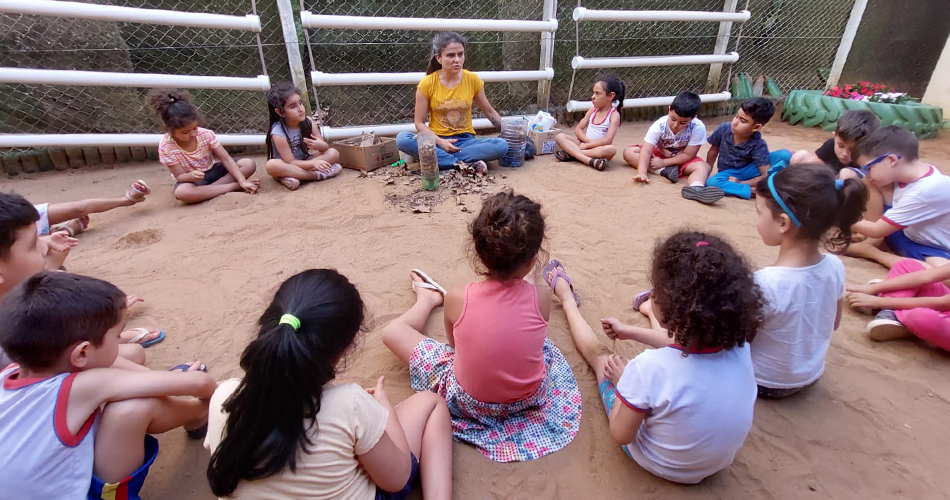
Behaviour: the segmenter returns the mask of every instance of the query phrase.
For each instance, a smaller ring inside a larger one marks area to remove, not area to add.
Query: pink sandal
[[[150,187],[142,180],[136,180],[126,192],[125,197],[134,204],[140,203],[145,200],[146,195],[150,194]]]

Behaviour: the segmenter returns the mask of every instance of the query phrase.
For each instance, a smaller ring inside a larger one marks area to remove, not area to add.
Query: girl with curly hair
[[[653,474],[676,483],[694,484],[730,465],[752,426],[756,389],[749,344],[761,324],[763,298],[747,263],[730,245],[718,237],[698,232],[680,231],[657,245],[651,270],[653,313],[660,329],[647,329],[624,324],[614,318],[600,319],[608,338],[634,340],[652,347],[628,362],[610,353],[580,313],[567,281],[557,281],[555,292],[560,299],[577,349],[596,373],[601,398],[608,415],[610,435],[635,462]]]
[[[447,291],[423,271],[414,268],[410,274],[412,288],[416,295],[415,305],[385,328],[382,341],[409,366],[412,386],[416,391],[433,391],[445,398],[452,416],[452,425],[455,438],[475,445],[483,455],[498,462],[527,461],[555,452],[571,442],[580,428],[581,396],[569,364],[547,335],[552,289],[541,279],[545,273],[538,271],[538,263],[546,253],[542,248],[545,226],[540,204],[510,191],[503,191],[485,200],[480,212],[469,227],[476,267],[484,279]],[[422,333],[433,309],[444,304],[445,343],[438,342]],[[559,263],[552,261],[544,269],[565,277]]]

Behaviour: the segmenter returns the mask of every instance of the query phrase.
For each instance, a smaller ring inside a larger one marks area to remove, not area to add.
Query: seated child
[[[620,109],[625,98],[625,84],[615,76],[610,74],[600,74],[596,78],[591,99],[593,106],[574,128],[574,136],[563,133],[556,136],[556,143],[561,149],[555,153],[555,160],[562,161],[576,160],[602,172],[607,166],[607,162],[617,154],[613,141],[621,122]]]
[[[229,192],[242,190],[249,193],[257,193],[260,183],[259,179],[248,179],[257,170],[254,160],[245,158],[235,162],[220,143],[213,131],[199,127],[199,112],[191,102],[191,96],[186,92],[170,89],[156,89],[149,92],[146,103],[162,119],[166,132],[158,146],[159,161],[168,168],[176,182],[173,193],[177,200],[187,203],[196,203],[205,201]]]
[[[485,200],[480,212],[469,228],[483,280],[447,291],[421,270],[413,269],[410,278],[417,299],[411,308],[384,328],[383,341],[402,361],[409,364],[413,390],[436,392],[446,399],[451,413],[455,438],[475,445],[483,455],[498,462],[527,461],[555,452],[571,442],[580,428],[581,396],[569,364],[547,334],[552,291],[536,270],[544,238],[545,224],[539,203],[504,190]],[[424,325],[433,309],[443,304],[447,345],[423,335]],[[523,279],[531,273],[534,283]]]
[[[144,181],[138,180],[132,184],[123,197],[91,199],[62,203],[43,203],[35,206],[40,215],[40,219],[37,223],[37,229],[40,235],[48,235],[52,232],[61,231],[66,231],[71,238],[86,230],[90,221],[89,214],[102,213],[117,208],[134,205],[145,200],[146,195],[150,194],[150,189]]]
[[[833,168],[839,178],[865,178],[853,153],[857,143],[880,126],[880,121],[876,114],[869,110],[848,110],[841,115],[837,122],[833,137],[824,142],[822,146],[813,153],[805,150],[798,151],[792,157],[790,164],[801,164],[822,162]],[[871,182],[864,181],[869,191],[869,202],[864,214],[865,220],[878,220],[883,212],[883,195]],[[890,188],[886,188],[888,200],[890,197]]]
[[[836,255],[822,252],[821,245],[835,253],[843,252],[851,240],[850,226],[860,219],[867,197],[867,189],[859,179],[836,180],[834,172],[823,163],[790,166],[772,173],[756,185],[757,230],[765,245],[780,248],[776,262],[755,272],[756,281],[765,296],[764,322],[751,345],[752,358],[760,397],[777,398],[789,396],[816,382],[823,373],[826,355],[833,332],[838,327],[841,316],[840,300],[844,295],[845,279],[844,265]]]
[[[849,255],[871,259],[889,268],[904,258],[925,261],[934,267],[950,263],[950,195],[950,178],[919,159],[918,141],[913,133],[899,126],[887,126],[874,131],[857,144],[856,155],[863,171],[872,184],[882,190],[893,185],[893,205],[886,209],[879,221],[862,220],[853,225],[852,231],[868,238],[881,239],[873,242],[876,246],[863,242],[859,251],[850,251]],[[892,254],[879,247],[886,247]]]
[[[192,437],[204,437],[208,400],[216,387],[215,380],[199,370],[200,362],[175,368],[186,372],[153,371],[137,365],[129,365],[128,369],[110,368],[117,360],[118,344],[125,317],[126,296],[113,285],[97,279],[60,272],[43,272],[30,277],[7,294],[0,303],[0,345],[16,363],[0,371],[0,481],[6,494],[16,498],[75,498],[114,499],[117,492],[127,492],[127,498],[136,499],[159,448],[155,435],[183,426]]]
[[[847,299],[852,308],[860,311],[879,310],[874,319],[867,324],[867,330],[871,339],[877,341],[886,341],[916,336],[946,351],[950,351],[950,289],[943,282],[950,280],[950,266],[929,267],[918,261],[910,259],[902,259],[891,268],[886,280],[866,285],[848,285]]]
[[[354,345],[364,319],[364,305],[356,287],[337,271],[313,268],[286,279],[259,320],[259,334],[245,349],[240,362],[246,376],[223,382],[212,397],[205,447],[213,453],[206,475],[216,496],[240,499],[285,498],[338,499],[404,499],[419,476],[425,499],[451,499],[452,490],[452,443],[450,417],[444,401],[434,393],[417,393],[394,407],[384,388],[384,378],[380,376],[374,388],[366,389],[351,383],[330,383],[337,375],[337,366]]]
[[[634,181],[649,183],[647,172],[661,175],[674,184],[683,176],[688,176],[689,185],[683,188],[682,193],[685,198],[707,203],[713,203],[723,197],[723,191],[718,188],[704,186],[712,168],[697,156],[700,148],[707,140],[705,124],[697,117],[702,103],[698,95],[691,92],[681,92],[674,99],[669,109],[669,115],[656,120],[647,131],[643,146],[638,145],[630,146],[624,150],[623,157],[630,166],[639,169]]]
[[[577,349],[594,370],[608,418],[610,434],[626,453],[648,472],[676,483],[694,484],[730,466],[751,428],[756,397],[756,385],[748,343],[761,323],[762,297],[748,266],[732,247],[717,237],[695,232],[680,231],[656,246],[652,270],[654,310],[665,332],[626,325],[614,318],[601,319],[604,331],[612,339],[634,340],[652,346],[627,363],[609,352],[577,309],[568,280],[557,280],[555,292],[561,302]]]
[[[713,167],[718,160],[718,173],[709,178],[706,185],[720,188],[728,195],[749,199],[753,196],[753,188],[773,165],[788,165],[792,154],[789,150],[779,150],[769,154],[768,148],[759,131],[774,116],[775,106],[769,99],[762,97],[754,97],[743,102],[735,117],[729,122],[721,124],[709,138],[710,149],[707,154],[707,163]]]
[[[8,292],[31,276],[44,270],[44,257],[47,243],[46,239],[37,237],[36,224],[40,217],[35,207],[20,195],[0,192],[0,300],[4,297]],[[139,364],[144,364],[145,360],[144,346],[159,342],[165,336],[160,330],[143,328],[126,331],[122,333],[120,342],[124,342],[119,349],[119,356]],[[0,347],[0,370],[13,362]],[[131,295],[128,307],[141,299]],[[65,233],[53,233],[61,236]]]
[[[306,113],[306,108],[301,99],[300,92],[289,81],[273,85],[267,93],[270,126],[267,136],[268,160],[265,166],[268,173],[291,191],[296,190],[302,181],[321,180],[336,176],[343,170],[337,162],[340,154],[320,137],[318,130]]]

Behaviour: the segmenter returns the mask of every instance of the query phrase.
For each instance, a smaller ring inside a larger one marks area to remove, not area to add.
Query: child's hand
[[[852,244],[855,243],[860,243],[866,240],[868,238],[863,234],[855,232],[854,232],[853,231],[851,240]]]
[[[455,139],[445,139],[436,137],[436,143],[440,148],[449,153],[455,153],[461,150],[453,144],[458,141]]]
[[[881,299],[877,296],[856,292],[846,292],[846,298],[851,308],[878,309],[882,308]]]
[[[583,142],[582,141],[579,145],[579,147],[581,150],[585,150],[590,149],[592,148],[589,143]]]
[[[641,183],[648,184],[650,183],[650,181],[648,177],[647,174],[639,173],[632,179],[637,183]]]
[[[729,176],[728,179],[728,181],[734,183],[738,183],[740,182],[738,178],[733,176]]]
[[[870,284],[868,285],[847,285],[845,289],[849,292],[854,292],[862,294],[872,295],[876,295],[879,293],[878,288],[876,284]]]
[[[72,247],[78,245],[78,239],[69,236],[67,232],[63,231],[59,231],[51,234],[47,237],[47,247],[52,250],[60,252],[65,251]]]
[[[650,168],[653,169],[658,169],[666,167],[666,166],[662,158],[652,157],[650,160]]]
[[[199,170],[195,170],[190,173],[191,175],[191,181],[194,182],[199,182],[203,180],[205,176],[204,172],[203,172]]]
[[[625,325],[616,318],[602,318],[601,321],[603,330],[607,337],[612,340],[621,339],[626,339],[622,332],[624,329]]]
[[[251,180],[246,180],[240,183],[241,188],[248,193],[253,194],[258,192],[260,180],[256,179]]]
[[[313,138],[303,138],[305,145],[311,150],[322,151],[320,152],[327,150],[324,146],[324,142],[320,140]]]
[[[332,169],[331,164],[324,160],[314,160],[313,171],[318,171],[324,173],[330,173]]]
[[[367,388],[366,391],[373,396],[376,401],[385,406],[391,406],[391,403],[389,401],[388,394],[384,387],[385,377],[381,376],[377,381],[375,388]]]

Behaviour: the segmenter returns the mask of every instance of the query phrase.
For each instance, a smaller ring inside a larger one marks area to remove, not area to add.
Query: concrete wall
[[[950,38],[948,38],[941,55],[934,70],[933,74],[923,98],[922,102],[942,107],[945,111],[945,116],[950,116]]]

